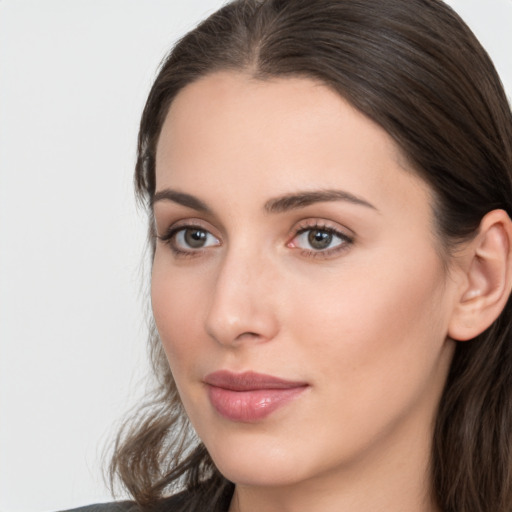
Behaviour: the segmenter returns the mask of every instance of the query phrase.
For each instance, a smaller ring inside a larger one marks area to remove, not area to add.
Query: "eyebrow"
[[[151,202],[152,207],[156,202],[163,201],[171,201],[186,207],[202,212],[206,213],[210,213],[209,207],[202,201],[192,195],[172,190],[173,189],[163,189],[163,190],[156,192]]]
[[[291,210],[303,208],[312,204],[319,202],[345,201],[350,203],[367,207],[372,209],[378,211],[376,207],[367,201],[348,192],[340,190],[321,190],[317,191],[308,191],[290,194],[273,199],[271,199],[265,203],[265,210],[271,213],[279,213]]]
[[[378,211],[376,207],[367,201],[348,192],[340,190],[329,190],[307,191],[289,194],[268,200],[264,205],[264,209],[269,213],[282,213],[291,210],[300,209],[319,202],[323,202],[344,201],[369,208]],[[211,213],[211,209],[204,202],[192,195],[172,190],[167,188],[160,191],[156,192],[152,200],[152,207],[156,202],[163,201],[171,201],[186,207],[205,213]]]

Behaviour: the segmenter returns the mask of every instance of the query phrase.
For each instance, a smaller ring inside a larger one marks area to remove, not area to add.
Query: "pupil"
[[[328,232],[321,230],[311,230],[308,236],[308,240],[311,246],[316,249],[325,249],[331,244],[332,240],[332,234]]]
[[[205,231],[197,229],[187,229],[185,233],[185,240],[188,246],[194,248],[199,248],[203,246],[206,242],[207,234]]]

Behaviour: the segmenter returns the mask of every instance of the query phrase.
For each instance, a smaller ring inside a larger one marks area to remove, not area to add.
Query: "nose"
[[[242,343],[250,342],[255,343],[268,341],[274,338],[279,330],[279,326],[276,309],[273,305],[273,291],[276,281],[271,265],[263,259],[249,255],[243,250],[239,251],[233,250],[227,253],[219,269],[206,320],[206,330],[209,336],[222,345],[235,347]]]

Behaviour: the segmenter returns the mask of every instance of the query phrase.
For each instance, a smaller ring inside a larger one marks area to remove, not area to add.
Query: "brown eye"
[[[202,249],[207,247],[220,245],[220,241],[208,231],[199,227],[190,226],[177,229],[170,237],[169,243],[178,250],[183,251],[192,251]]]
[[[186,244],[191,248],[201,248],[206,244],[207,240],[208,233],[204,230],[193,228],[188,228],[184,230],[184,240]]]
[[[333,233],[325,230],[319,229],[311,229],[308,233],[308,242],[311,247],[316,250],[320,250],[327,249],[331,245],[333,238]]]
[[[289,247],[301,249],[305,251],[305,253],[316,254],[331,255],[349,246],[353,243],[353,239],[347,235],[336,229],[326,226],[311,227],[303,228],[299,230],[293,239],[288,245]]]

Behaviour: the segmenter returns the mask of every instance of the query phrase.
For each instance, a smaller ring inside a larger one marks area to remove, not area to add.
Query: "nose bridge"
[[[249,339],[261,341],[267,341],[274,337],[277,331],[277,322],[276,311],[272,309],[270,288],[272,288],[270,262],[261,251],[246,241],[240,240],[237,244],[227,248],[222,261],[219,265],[219,269],[206,321],[206,329],[209,335],[222,344],[236,344],[242,340]]]

